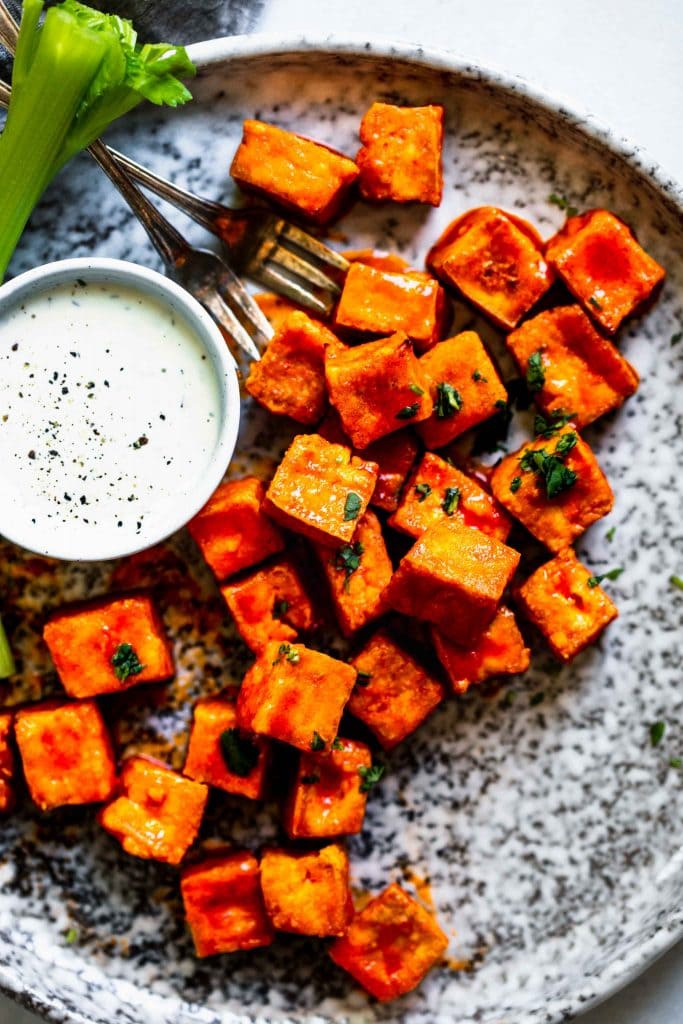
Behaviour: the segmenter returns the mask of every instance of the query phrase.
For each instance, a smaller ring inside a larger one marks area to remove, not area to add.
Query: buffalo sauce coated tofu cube
[[[281,326],[286,322],[292,312],[301,309],[296,304],[280,295],[270,292],[264,292],[253,295],[254,300],[271,324],[274,330],[278,331]]]
[[[522,373],[530,384],[535,403],[547,416],[568,414],[579,429],[621,405],[638,388],[638,374],[611,342],[600,335],[578,304],[546,311],[525,322],[507,337],[507,344]]]
[[[212,857],[185,869],[181,876],[181,891],[187,923],[192,935],[197,956],[204,957],[216,954],[247,950],[269,945],[274,940],[274,931],[266,913],[261,888],[259,861],[249,851],[237,851]]]
[[[516,591],[515,598],[525,615],[543,634],[555,656],[562,661],[568,662],[595,640],[602,631],[618,614],[617,609],[599,585],[599,580],[580,563],[571,549],[566,549],[536,570]]]
[[[428,418],[432,411],[432,399],[429,393],[429,383],[421,363],[414,354],[412,342],[400,331],[389,338],[367,343],[353,348],[340,345],[326,349],[325,370],[330,401],[339,414],[345,432],[355,447],[363,449],[380,438],[402,428]]]
[[[375,101],[362,119],[360,130],[361,148],[356,158],[360,173],[359,185],[362,197],[373,201],[418,202],[439,206],[443,189],[442,164],[443,129],[443,107],[436,105],[417,107],[401,107]]]
[[[444,290],[438,282],[427,273],[414,271],[400,273],[384,271],[360,262],[354,262],[349,268],[335,316],[336,326],[352,331],[384,336],[399,331],[407,335],[419,350],[427,349],[442,337],[448,312]]]
[[[353,911],[349,882],[349,860],[345,849],[338,843],[333,843],[316,850],[302,852],[282,849],[269,849],[264,852],[261,862],[261,882],[266,911],[274,928],[282,931],[321,937],[343,935]]]
[[[418,431],[427,448],[441,448],[466,431],[498,413],[507,402],[507,392],[481,340],[475,332],[467,331],[441,342],[419,358],[420,365],[428,380],[428,386],[433,402],[432,415],[418,425]]]
[[[317,223],[325,223],[338,213],[348,191],[359,176],[358,167],[351,159],[323,145],[278,127],[256,120],[244,120],[243,137],[232,162],[230,174],[243,189],[255,191],[278,204],[292,210]]]
[[[506,540],[511,528],[511,521],[496,501],[478,482],[435,454],[427,452],[412,475],[405,489],[396,512],[388,520],[388,524],[414,537],[418,537],[431,526],[451,517],[502,541]]]
[[[378,631],[351,662],[358,673],[357,684],[349,701],[348,710],[367,725],[385,750],[391,749],[417,728],[445,697],[442,684],[432,677],[384,631]]]
[[[43,635],[64,688],[70,697],[81,698],[121,691],[137,684],[164,680],[173,675],[174,667],[162,620],[150,595],[139,594],[127,597],[102,599],[81,607],[67,608],[51,617],[44,627]]]
[[[66,704],[48,702],[17,712],[15,734],[27,785],[33,801],[44,811],[60,806],[104,801],[110,797],[116,782],[115,766],[110,738],[97,705],[92,701],[82,701]]]
[[[349,636],[379,615],[382,609],[382,596],[390,580],[393,569],[384,541],[380,523],[375,514],[368,510],[360,521],[350,544],[338,546],[334,548],[318,546],[316,550],[329,585],[338,621],[344,635]]]
[[[195,839],[200,826],[208,794],[207,786],[184,777],[167,766],[146,757],[134,756],[125,761],[119,780],[119,794],[99,812],[98,819],[103,828],[119,840],[126,853],[145,859],[152,859],[174,865],[179,863]]]
[[[501,675],[511,675],[526,671],[530,663],[530,653],[519,630],[513,612],[502,605],[485,631],[477,640],[466,646],[459,646],[448,639],[436,628],[432,628],[432,638],[437,656],[446,670],[455,693],[459,695],[466,693],[470,686]]]
[[[315,616],[312,604],[294,564],[289,557],[281,557],[266,566],[221,587],[221,592],[232,614],[241,638],[256,653],[271,641],[294,641],[300,632],[312,629],[315,623]]]
[[[3,712],[0,716],[0,814],[8,813],[13,809],[16,797],[14,785],[15,761],[11,744],[11,740],[13,729],[13,714]]]
[[[396,511],[401,491],[407,476],[418,454],[420,446],[412,432],[404,430],[379,439],[364,450],[363,455],[378,465],[378,471],[376,484],[370,504],[388,512]]]
[[[625,223],[607,210],[596,209],[568,219],[563,227],[546,245],[546,257],[587,313],[609,334],[615,333],[623,320],[638,310],[649,298],[665,276],[665,270],[642,249]]]
[[[503,594],[519,563],[519,553],[491,537],[454,519],[449,519],[430,527],[417,541],[402,560],[385,593],[385,604],[406,615],[431,622],[456,642],[465,644],[484,631],[494,616]]]
[[[284,548],[284,539],[279,529],[263,511],[264,484],[253,476],[239,480],[230,481],[220,485],[204,507],[188,524],[188,530],[200,549],[205,560],[220,582],[241,570],[252,566]]]
[[[240,727],[257,734],[269,736],[305,751],[326,749],[335,738],[342,713],[355,682],[355,673],[350,665],[301,645],[274,642],[265,647],[244,678],[237,700],[237,719]]]
[[[482,207],[470,211],[453,222],[429,252],[426,264],[442,282],[455,288],[496,325],[510,331],[548,289],[553,281],[554,275],[543,254],[543,245],[539,235],[528,222],[494,207]]]
[[[303,312],[293,311],[277,329],[260,360],[252,361],[246,383],[248,393],[272,413],[287,416],[301,424],[314,425],[322,419],[326,404],[326,389],[324,369],[324,354],[326,344],[338,344],[336,337],[325,327]]]
[[[330,948],[330,954],[334,962],[351,974],[366,990],[381,1001],[390,1001],[414,989],[429,971],[442,957],[448,945],[448,939],[432,915],[396,884],[392,884],[382,893],[370,901],[353,919],[345,935],[334,942]]]
[[[362,742],[338,738],[330,752],[301,754],[297,776],[283,812],[283,826],[291,839],[314,839],[359,833],[362,827],[367,803],[367,789],[362,787],[364,774],[373,766],[369,748]]]
[[[542,543],[552,551],[557,552],[568,546],[591,524],[609,513],[614,501],[610,486],[590,448],[571,427],[567,425],[549,438],[540,437],[503,459],[493,472],[491,483],[494,495],[507,511],[516,518]]]
[[[348,447],[328,442],[318,434],[295,436],[280,464],[268,489],[264,506],[272,518],[293,531],[324,544],[347,543],[351,540],[359,519],[364,513],[374,490],[377,474],[376,464],[352,455]]]
[[[195,707],[183,774],[196,781],[210,785],[229,793],[257,800],[263,799],[267,771],[270,759],[270,745],[267,740],[244,732],[238,728],[235,703],[222,699],[210,698],[198,702]]]

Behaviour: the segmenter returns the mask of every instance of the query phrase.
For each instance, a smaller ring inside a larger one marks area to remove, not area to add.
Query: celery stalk
[[[0,619],[0,678],[5,678],[14,674],[16,670],[12,654],[6,634]]]

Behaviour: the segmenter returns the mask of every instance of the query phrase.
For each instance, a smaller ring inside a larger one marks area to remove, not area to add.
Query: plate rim
[[[391,59],[428,70],[445,72],[473,82],[478,82],[536,105],[588,138],[592,144],[613,154],[645,180],[676,217],[683,219],[683,185],[650,155],[647,149],[614,129],[606,122],[580,106],[560,91],[548,90],[495,64],[481,63],[450,50],[358,33],[258,33],[216,37],[191,44],[186,48],[201,77],[219,64],[270,56],[303,56],[310,54],[369,59]],[[658,923],[654,934],[625,953],[612,959],[601,972],[575,991],[571,999],[544,1019],[544,1024],[560,1024],[582,1015],[622,989],[683,939],[683,914],[673,905]],[[57,998],[51,998],[21,985],[21,979],[6,965],[0,965],[0,993],[55,1024],[90,1024],[92,1019]],[[515,1018],[515,1024],[540,1024],[537,1008]],[[231,1013],[225,1020],[238,1024],[238,1018]]]

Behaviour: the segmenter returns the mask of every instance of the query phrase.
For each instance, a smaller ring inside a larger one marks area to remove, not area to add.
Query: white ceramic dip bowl
[[[199,303],[179,286],[158,273],[119,259],[79,258],[52,263],[26,272],[0,287],[0,535],[38,554],[70,560],[97,560],[120,557],[154,545],[182,527],[204,505],[220,481],[233,455],[241,416],[237,370],[221,332]]]

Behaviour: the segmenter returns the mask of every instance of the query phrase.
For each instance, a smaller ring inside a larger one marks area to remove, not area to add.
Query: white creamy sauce
[[[182,316],[143,292],[113,284],[75,280],[72,284],[49,288],[10,308],[0,319],[0,496],[3,528],[10,538],[29,527],[34,551],[71,551],[78,537],[78,557],[87,559],[120,547],[123,533],[131,538],[130,549],[145,546],[146,536],[159,536],[159,522],[173,519],[176,502],[197,487],[214,451],[220,427],[221,397],[217,374],[203,345]]]

